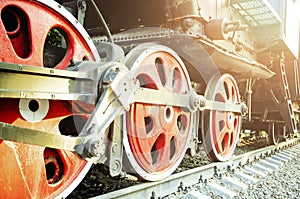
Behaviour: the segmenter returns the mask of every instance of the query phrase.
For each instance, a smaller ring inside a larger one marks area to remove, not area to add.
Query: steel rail
[[[161,197],[169,195],[178,191],[178,187],[183,185],[186,187],[194,185],[205,179],[207,179],[215,177],[222,173],[224,173],[230,169],[234,169],[248,164],[256,160],[260,157],[265,157],[269,155],[281,150],[298,142],[300,138],[294,138],[276,145],[270,146],[256,150],[232,157],[232,159],[226,162],[218,162],[188,170],[178,173],[172,175],[168,178],[162,181],[158,182],[150,182],[138,184],[133,186],[129,187],[105,194],[93,197],[92,199],[97,199],[120,198],[124,199],[139,198],[150,198]]]

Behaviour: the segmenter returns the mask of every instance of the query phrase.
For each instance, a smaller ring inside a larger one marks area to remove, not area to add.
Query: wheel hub
[[[232,155],[236,147],[241,127],[241,116],[236,113],[227,111],[215,111],[204,111],[202,115],[202,131],[204,148],[206,152],[210,159],[214,161],[225,161],[229,159]],[[225,74],[221,76],[214,76],[208,84],[205,94],[205,97],[210,100],[221,102],[229,104],[235,104],[240,103],[240,97],[237,85],[234,79],[231,75]]]
[[[173,118],[174,120],[174,111],[173,107],[169,106],[166,106],[164,109],[164,114],[163,112],[164,118],[163,117],[164,121],[162,121],[168,123],[172,122]]]
[[[145,180],[152,181],[160,180],[165,178],[175,170],[181,161],[189,144],[191,133],[192,119],[193,115],[185,111],[178,107],[162,105],[157,105],[142,103],[134,103],[127,114],[123,118],[125,123],[124,132],[124,145],[126,154],[130,164],[130,171],[139,177]],[[183,63],[176,53],[167,47],[159,45],[154,46],[152,45],[144,44],[132,50],[127,56],[126,66],[132,66],[131,71],[133,77],[140,82],[140,86],[144,88],[177,93],[184,93],[191,90],[190,80]]]

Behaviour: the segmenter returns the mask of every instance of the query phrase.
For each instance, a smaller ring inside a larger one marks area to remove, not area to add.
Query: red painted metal
[[[162,174],[179,163],[185,152],[186,147],[189,142],[189,137],[191,121],[191,113],[185,112],[181,108],[161,105],[154,105],[142,103],[136,103],[132,105],[126,117],[127,134],[131,150],[137,162],[146,173]],[[177,93],[183,93],[189,90],[189,83],[183,68],[173,55],[166,52],[157,51],[145,57],[137,67],[130,70],[134,71],[133,76],[140,82],[141,86],[146,88]],[[139,175],[144,176],[140,173]]]
[[[9,1],[0,1],[0,10],[14,10],[22,13],[19,15],[24,15],[28,24],[24,27],[28,30],[28,36],[22,36],[23,39],[20,38],[17,44],[13,44],[9,37],[11,33],[4,25],[3,23],[0,23],[0,38],[2,49],[0,53],[0,61],[39,66],[43,66],[43,52],[46,38],[49,31],[54,28],[59,28],[65,31],[67,35],[68,48],[67,53],[64,58],[55,68],[60,69],[66,68],[70,63],[70,59],[78,60],[89,59],[93,59],[92,52],[82,38],[82,36],[78,30],[69,23],[69,21],[62,19],[60,14],[39,3],[35,3],[34,1],[24,1],[11,0]],[[13,46],[27,42],[31,49],[29,54],[25,59],[18,56]],[[1,16],[3,16],[2,12]]]
[[[45,41],[48,33],[51,29],[56,28],[63,30],[67,43],[67,48],[65,56],[62,59],[55,67],[57,69],[65,69],[70,63],[71,59],[76,60],[81,60],[85,59],[94,60],[93,53],[86,41],[79,31],[66,19],[59,13],[53,10],[49,7],[37,1],[19,0],[1,0],[0,5],[1,18],[0,25],[0,43],[1,47],[0,56],[0,61],[43,67],[43,61]],[[70,188],[73,182],[83,177],[79,177],[81,173],[87,166],[87,162],[82,160],[75,154],[71,152],[60,150],[50,149],[43,147],[7,141],[1,141],[0,144],[0,188],[1,198],[53,198]],[[60,133],[58,125],[61,120],[73,114],[64,101],[49,101],[49,111],[46,117],[42,121],[35,123],[31,123],[22,118],[19,112],[19,99],[0,99],[0,121],[18,126],[50,132],[55,133]]]
[[[241,115],[232,112],[218,111],[209,111],[204,114],[204,118],[208,118],[204,122],[204,147],[209,157],[214,161],[224,161],[231,157],[236,147],[239,136],[241,125]],[[240,102],[240,100],[238,88],[232,76],[225,74],[218,78],[212,78],[215,80],[210,83],[208,87],[211,92],[205,96],[210,100],[222,102],[229,104],[236,104]]]
[[[235,148],[236,141],[238,138],[238,134],[240,119],[240,115],[230,112],[212,111],[212,128],[213,142],[216,149],[219,155],[224,156],[228,155],[231,151],[233,147]],[[238,97],[237,89],[230,79],[226,78],[224,80],[222,88],[218,88],[218,92],[214,95],[215,101],[217,101],[234,104],[239,102]]]

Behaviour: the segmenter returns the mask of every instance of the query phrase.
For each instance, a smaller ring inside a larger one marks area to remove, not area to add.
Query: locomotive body
[[[300,87],[298,63],[299,47],[299,2],[290,0],[166,0],[162,1],[114,0],[109,1],[95,0],[9,0],[0,0],[1,19],[0,24],[1,49],[0,56],[0,149],[1,155],[0,187],[3,197],[43,198],[66,197],[80,182],[94,163],[105,164],[111,176],[135,176],[141,180],[156,181],[168,177],[177,168],[186,152],[192,154],[199,153],[201,144],[211,161],[227,161],[232,157],[241,133],[248,130],[254,133],[267,132],[271,144],[276,144],[282,140],[298,136]]]

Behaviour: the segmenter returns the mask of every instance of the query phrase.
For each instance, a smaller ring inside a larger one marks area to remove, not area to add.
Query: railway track
[[[277,169],[282,167],[294,157],[300,150],[299,139],[295,138],[281,143],[279,144],[266,147],[235,156],[230,161],[213,163],[176,173],[172,175],[168,178],[162,181],[141,183],[101,195],[92,197],[93,199],[116,198],[171,198],[234,198],[252,188],[262,179]]]

